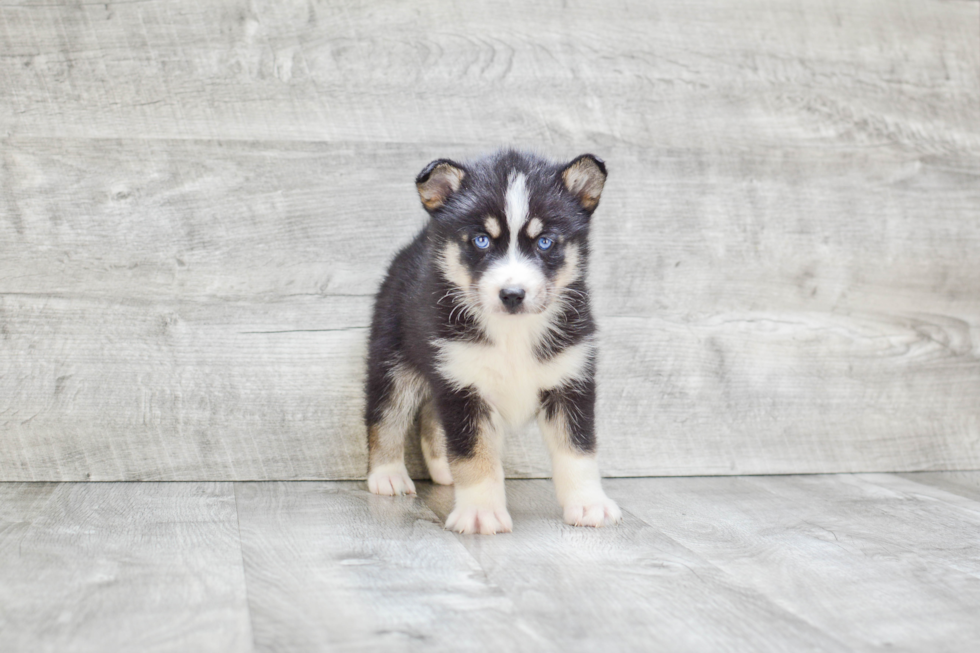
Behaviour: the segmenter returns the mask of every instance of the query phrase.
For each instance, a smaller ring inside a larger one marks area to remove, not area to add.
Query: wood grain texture
[[[897,475],[903,478],[921,484],[935,487],[941,490],[969,498],[975,501],[980,501],[980,471],[961,471],[959,472],[920,472]]]
[[[611,174],[594,224],[593,292],[601,329],[599,436],[604,472],[613,475],[980,469],[980,78],[980,4],[967,2],[822,1],[792,8],[781,3],[624,3],[601,12],[576,4],[517,8],[499,2],[465,10],[433,4],[180,2],[99,5],[8,4],[0,7],[0,273],[0,480],[360,479],[366,470],[360,387],[370,299],[392,253],[420,227],[423,218],[411,180],[424,163],[439,156],[463,157],[509,143],[564,157],[592,149],[607,160]],[[548,475],[547,456],[535,432],[510,437],[505,469],[511,477]],[[414,450],[410,469],[424,474]]]
[[[441,528],[452,502],[452,489],[420,482],[419,497],[378,497],[368,493],[363,482],[209,483],[0,483],[0,650],[7,651],[472,651],[884,651],[973,653],[980,634],[980,500],[943,488],[943,481],[969,483],[971,474],[939,472],[915,475],[884,474],[759,477],[609,479],[604,485],[624,508],[624,522],[616,528],[588,529],[564,526],[550,481],[514,480],[506,483],[515,532],[489,537],[456,535]]]
[[[415,165],[416,147],[388,147],[392,219],[381,218],[361,191],[377,173],[357,166],[356,155],[327,145],[155,144],[146,152],[125,143],[105,143],[96,157],[81,140],[68,149],[38,139],[6,152],[14,170],[39,170],[31,190],[11,181],[9,201],[27,221],[2,223],[4,239],[17,244],[4,259],[0,306],[5,356],[0,361],[0,479],[146,480],[359,478],[366,469],[360,385],[371,295],[391,253],[421,224],[410,187],[395,178]],[[958,218],[980,193],[943,174],[944,199],[893,189],[882,190],[881,199],[898,194],[891,246],[905,253],[899,262],[872,258],[879,225],[836,211],[820,212],[819,240],[835,239],[821,255],[799,256],[778,273],[763,268],[780,258],[778,243],[794,237],[801,249],[812,236],[772,235],[764,258],[755,262],[743,229],[719,214],[698,228],[645,210],[661,191],[641,183],[653,159],[625,167],[596,218],[594,292],[602,330],[600,369],[600,443],[607,475],[950,469],[978,466],[978,293],[963,292],[980,277],[970,250],[980,250],[980,224]],[[506,469],[513,476],[548,475],[547,456],[534,430],[510,439]],[[724,230],[724,251],[696,248],[693,237]],[[822,183],[815,178],[770,189],[784,201],[795,191]],[[359,176],[337,192],[319,182],[348,171]],[[85,157],[87,175],[58,162]],[[947,203],[950,219],[930,218],[938,201]],[[927,239],[934,257],[910,273],[913,258],[925,261]],[[217,198],[234,197],[235,205],[222,207]],[[333,201],[341,213],[320,214]],[[424,475],[415,451],[412,470]],[[693,186],[676,197],[702,193]],[[845,191],[827,187],[825,198]]]
[[[415,497],[388,498],[370,494],[362,483],[237,483],[244,560],[256,649],[260,651],[352,651],[375,650],[422,651],[531,651],[547,645],[506,594],[496,587],[451,533],[442,530],[442,523]]]
[[[673,540],[659,527],[627,514],[619,527],[596,529],[564,525],[551,482],[536,480],[507,482],[508,507],[514,520],[514,534],[497,536],[458,536],[489,577],[515,603],[519,611],[559,651],[598,651],[608,647],[625,651],[848,651],[836,638],[779,607],[768,598],[729,577],[712,562]],[[452,508],[452,488],[427,484],[419,487],[420,495],[443,521]],[[642,479],[654,486],[660,479]]]
[[[694,5],[679,1],[654,4],[619,0],[597,12],[593,3],[550,0],[533,5],[501,1],[466,7],[436,3],[360,2],[310,3],[176,0],[110,4],[5,3],[0,12],[0,80],[8,91],[3,123],[7,135],[440,143],[465,143],[481,147],[498,142],[558,144],[568,140],[620,141],[658,147],[724,144],[733,148],[784,147],[786,132],[881,143],[890,140],[940,151],[977,141],[975,116],[978,93],[977,8],[973,2],[861,0],[823,0],[803,6],[760,0],[731,5],[721,0]]]
[[[785,477],[655,479],[624,479],[607,481],[607,491],[628,511],[653,524],[667,536],[716,565],[735,581],[767,597],[780,608],[834,637],[849,650],[973,651],[980,636],[980,539],[980,503],[945,492],[931,495],[926,487],[892,475]]]
[[[0,649],[5,651],[98,652],[202,651],[233,652],[252,650],[251,636],[232,484],[0,484]]]

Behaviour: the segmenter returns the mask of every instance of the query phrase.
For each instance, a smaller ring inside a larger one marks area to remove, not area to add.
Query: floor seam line
[[[232,482],[233,495],[235,506],[236,518],[243,585],[245,596],[245,605],[249,631],[251,651],[257,651],[251,609],[248,586],[248,577],[246,565],[244,558],[244,542],[242,537],[241,528],[240,510],[238,499],[238,482]]]
[[[663,537],[701,561],[721,575],[715,582],[721,582],[731,588],[737,588],[752,594],[785,615],[797,620],[836,643],[840,644],[842,649],[851,648],[848,644],[813,621],[796,609],[780,602],[779,598],[771,595],[740,580],[737,575],[728,569],[724,562],[718,561],[699,552],[695,547],[676,537],[658,528],[647,520],[638,516],[634,511],[624,508],[622,502],[618,502],[622,511],[627,512],[639,521],[658,532]],[[697,576],[696,571],[688,569]]]

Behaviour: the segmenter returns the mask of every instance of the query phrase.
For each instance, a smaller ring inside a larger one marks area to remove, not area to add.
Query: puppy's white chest
[[[460,387],[474,387],[483,399],[513,426],[523,425],[534,416],[539,407],[540,391],[560,386],[580,376],[586,369],[592,350],[592,342],[584,342],[566,349],[557,355],[545,361],[538,360],[534,353],[535,339],[528,334],[517,331],[513,333],[498,334],[492,345],[467,342],[441,341],[437,343],[439,360],[438,367],[443,376]]]

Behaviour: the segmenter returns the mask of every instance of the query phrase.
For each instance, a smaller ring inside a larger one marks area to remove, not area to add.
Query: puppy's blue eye
[[[475,246],[479,249],[487,249],[490,244],[490,240],[488,236],[484,235],[476,236],[473,241]]]
[[[554,241],[547,237],[542,236],[538,239],[537,244],[538,248],[544,251],[550,249],[552,246]]]

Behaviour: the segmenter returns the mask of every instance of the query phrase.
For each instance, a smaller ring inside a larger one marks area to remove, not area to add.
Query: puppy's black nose
[[[525,296],[525,290],[522,288],[505,288],[501,290],[499,295],[502,302],[507,308],[511,312],[515,311],[521,304]]]

